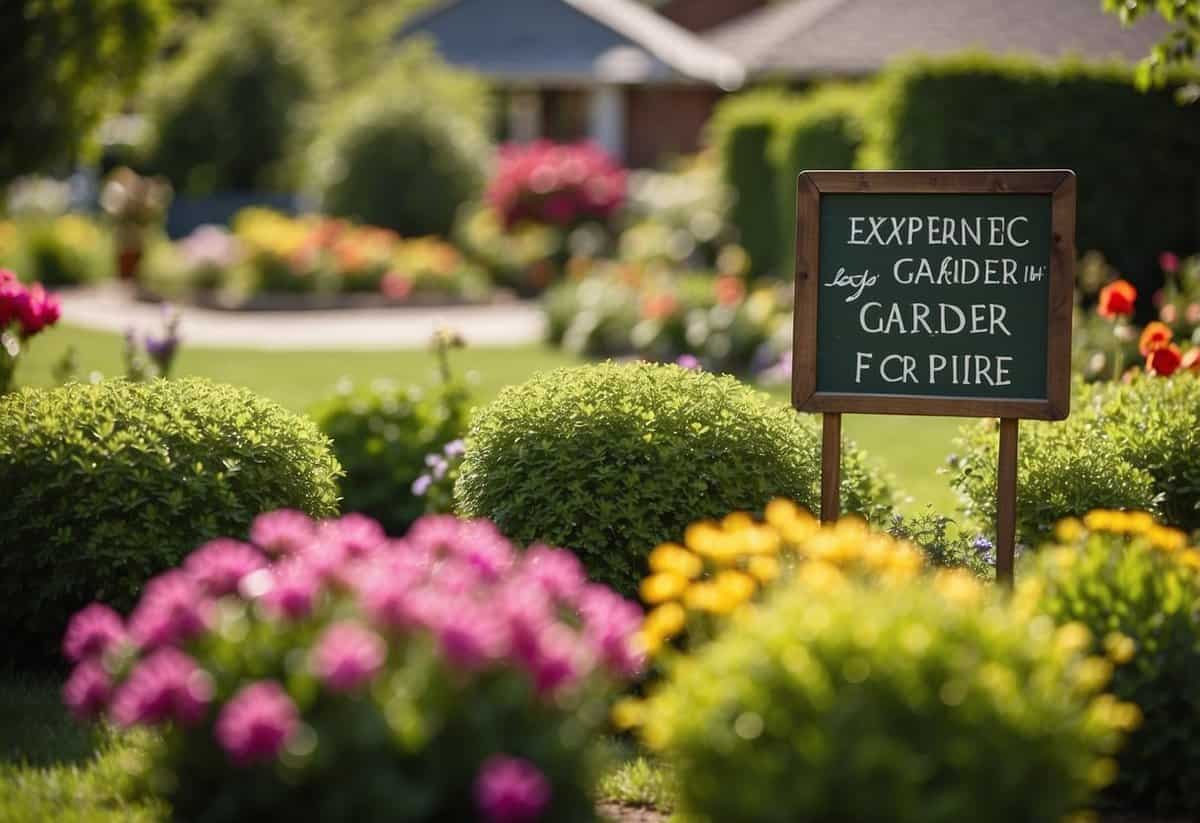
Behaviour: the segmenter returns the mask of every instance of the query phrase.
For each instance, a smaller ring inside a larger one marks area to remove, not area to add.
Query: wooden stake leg
[[[1017,483],[1017,462],[1018,418],[1002,418],[1000,422],[997,498],[997,534],[996,557],[997,580],[1010,586],[1013,581],[1015,542]]]
[[[826,522],[835,522],[840,515],[840,482],[841,434],[841,413],[825,413],[823,417],[823,424],[821,470],[821,521]]]

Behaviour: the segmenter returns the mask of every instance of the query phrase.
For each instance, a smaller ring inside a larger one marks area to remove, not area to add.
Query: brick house
[[[504,115],[500,138],[521,141],[544,137],[560,140],[593,139],[632,166],[648,166],[697,148],[713,106],[723,95],[752,84],[765,82],[799,86],[821,79],[869,76],[891,60],[912,53],[947,54],[971,48],[1054,59],[1070,56],[1131,61],[1145,55],[1166,29],[1155,17],[1126,30],[1094,0],[745,0],[446,0],[409,22],[396,37],[430,37],[447,62],[485,74],[499,94]]]

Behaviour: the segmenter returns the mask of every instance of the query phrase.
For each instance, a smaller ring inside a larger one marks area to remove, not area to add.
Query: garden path
[[[186,343],[195,346],[283,350],[390,349],[419,348],[427,346],[435,329],[444,326],[457,331],[471,346],[509,346],[541,341],[545,322],[536,303],[512,302],[490,305],[287,311],[224,311],[183,306],[180,331]],[[121,333],[131,328],[141,332],[160,331],[161,306],[135,300],[127,290],[113,286],[59,291],[64,321],[77,327]]]

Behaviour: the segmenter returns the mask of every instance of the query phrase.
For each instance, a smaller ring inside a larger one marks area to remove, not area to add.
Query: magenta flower
[[[184,564],[184,570],[208,595],[217,597],[236,592],[242,578],[266,565],[266,558],[250,545],[226,537],[208,542],[187,557]]]
[[[414,522],[406,534],[405,541],[417,549],[435,558],[445,554],[457,554],[459,547],[461,521],[451,515],[425,515]]]
[[[24,297],[16,301],[16,315],[21,324],[21,333],[23,337],[31,337],[57,322],[61,314],[61,309],[58,299],[45,291],[41,284],[35,282],[25,290]]]
[[[1163,272],[1170,274],[1174,274],[1178,271],[1180,264],[1180,259],[1175,253],[1168,251],[1162,251],[1159,256],[1159,265]]]
[[[355,623],[347,621],[335,624],[326,629],[318,640],[312,654],[312,666],[314,673],[330,690],[337,692],[351,691],[370,681],[379,671],[385,662],[386,646],[383,640],[376,634]]]
[[[88,720],[99,716],[107,706],[112,686],[111,678],[101,664],[96,659],[86,659],[75,668],[63,687],[63,698],[73,716],[80,720]]]
[[[521,564],[522,572],[532,578],[553,597],[560,602],[571,605],[576,604],[587,582],[585,572],[580,561],[573,553],[564,550],[538,545],[529,548],[522,557]]]
[[[181,570],[171,570],[151,580],[147,585],[139,603],[130,616],[129,625],[130,634],[136,643],[144,649],[177,644],[203,633],[208,627],[212,604],[198,583],[188,574]]]
[[[235,764],[244,765],[271,761],[279,754],[294,735],[300,723],[298,710],[289,696],[279,684],[273,681],[259,681],[244,687],[224,706],[218,717],[215,729],[216,738]]]
[[[121,618],[118,613],[103,604],[93,603],[74,615],[68,625],[63,642],[63,651],[68,660],[75,662],[91,657],[102,656],[111,646],[126,638],[126,632]]]
[[[486,580],[490,582],[497,580],[511,568],[515,560],[515,555],[511,544],[499,531],[491,521],[481,519],[469,521],[459,521],[456,549],[458,556],[472,567]]]
[[[642,618],[641,609],[635,604],[626,600],[604,586],[596,584],[588,584],[581,595],[579,608],[584,624],[584,635],[600,661],[611,670],[624,678],[636,675],[644,664],[644,655],[635,641],[635,636]]]
[[[579,637],[562,623],[552,623],[545,626],[538,637],[533,656],[528,663],[537,691],[542,694],[547,694],[574,683],[581,673],[577,662],[578,658]]]
[[[282,509],[262,514],[255,518],[250,529],[250,540],[265,552],[278,555],[286,555],[298,553],[314,540],[316,533],[316,524],[303,512],[287,509]]]
[[[277,616],[292,620],[297,620],[308,616],[312,611],[321,592],[321,578],[307,563],[297,558],[287,560],[275,566],[270,572],[270,576],[263,587],[265,591],[261,595],[263,604],[267,611]]]
[[[503,656],[508,651],[509,639],[506,624],[496,610],[464,599],[460,602],[448,603],[434,629],[440,648],[448,663],[461,670],[472,671],[481,669]]]
[[[335,520],[326,521],[321,525],[319,536],[322,541],[338,542],[348,558],[355,559],[365,557],[386,543],[388,538],[382,526],[376,521],[362,514],[352,513]]]
[[[476,778],[474,789],[476,804],[484,819],[490,823],[532,823],[539,820],[550,804],[551,796],[551,786],[544,774],[533,764],[526,760],[501,754],[492,756],[485,761]]]
[[[112,702],[112,717],[119,724],[126,727],[137,725],[154,725],[173,720],[184,725],[194,725],[199,722],[212,698],[212,682],[207,672],[198,667],[190,657],[174,648],[162,648],[138,664],[117,691]]]

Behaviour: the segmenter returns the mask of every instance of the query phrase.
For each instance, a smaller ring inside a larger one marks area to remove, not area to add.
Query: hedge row
[[[948,58],[912,60],[884,71],[872,85],[819,89],[808,94],[756,93],[733,98],[716,112],[711,137],[720,154],[725,177],[740,196],[732,217],[758,273],[787,275],[791,269],[789,240],[794,230],[794,176],[803,168],[1005,168],[1062,167],[1074,169],[1079,177],[1078,248],[1100,250],[1126,275],[1145,281],[1160,250],[1194,250],[1200,218],[1200,168],[1193,162],[1200,148],[1200,107],[1177,105],[1169,92],[1141,93],[1134,88],[1131,68],[1116,65],[1044,64],[1021,59],[967,54]]]

